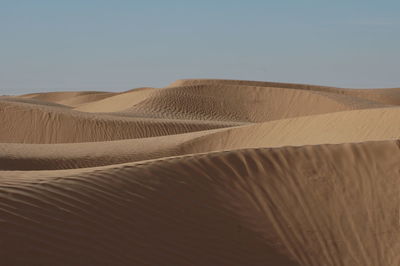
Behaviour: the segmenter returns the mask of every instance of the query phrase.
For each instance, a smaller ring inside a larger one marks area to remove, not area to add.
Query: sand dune
[[[0,98],[0,265],[229,265],[400,266],[400,192],[400,89],[352,89],[296,84],[249,81],[205,80],[179,80],[164,88],[142,88],[119,93],[97,92],[54,92]]]
[[[266,87],[279,88],[296,89],[316,91],[328,92],[361,98],[385,104],[394,105],[400,105],[400,88],[376,89],[351,89],[314,85],[302,84],[286,83],[268,82],[256,81],[234,80],[203,79],[189,79],[187,80],[179,80],[174,82],[169,85],[169,87],[183,86],[194,85],[234,85],[255,86]]]
[[[189,153],[195,153],[213,150],[224,150],[248,148],[294,146],[324,144],[354,143],[367,141],[386,140],[391,140],[400,138],[400,108],[395,108],[373,109],[349,111],[288,119],[231,128],[221,131],[214,132],[188,141],[183,144],[183,149]]]
[[[107,92],[83,91],[81,92],[59,92],[39,93],[29,94],[18,96],[21,98],[26,98],[38,100],[48,102],[56,103],[66,105],[72,107],[76,107],[83,104],[92,102],[93,101],[97,101],[114,95],[117,93]]]
[[[85,113],[58,107],[19,102],[4,101],[0,99],[0,123],[2,126],[0,129],[0,137],[2,142],[15,143],[61,143],[84,142],[103,141],[149,137],[168,135],[238,125],[241,123],[225,121],[218,122],[212,121],[203,121],[175,119],[145,119],[136,117],[104,115]]]
[[[147,98],[147,97],[157,89],[151,88],[139,88],[134,90],[133,90],[122,93],[116,94],[111,97],[109,97],[95,101],[92,101],[80,106],[75,108],[75,110],[86,112],[115,112],[122,111],[131,107]]]
[[[164,118],[174,118],[204,120],[233,121],[242,122],[263,122],[285,118],[347,110],[370,108],[371,107],[382,107],[386,105],[350,96],[344,96],[330,93],[299,90],[294,90],[259,87],[222,85],[201,85],[197,86],[187,86],[167,88],[160,89],[141,102],[124,111],[137,116]]]

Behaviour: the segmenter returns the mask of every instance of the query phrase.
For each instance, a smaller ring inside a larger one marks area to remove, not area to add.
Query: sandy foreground
[[[346,89],[320,86],[250,81],[197,79],[177,81],[164,88],[140,88],[120,93],[104,92],[56,92],[0,97],[0,265],[237,265],[400,266],[400,89]]]

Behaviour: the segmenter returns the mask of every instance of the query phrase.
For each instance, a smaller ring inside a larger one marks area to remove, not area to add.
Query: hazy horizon
[[[180,1],[69,1],[23,1],[1,1],[0,18],[0,94],[17,94],[55,90],[97,90],[120,91],[145,86],[162,87],[178,79],[195,78],[239,79],[312,84],[355,88],[400,87],[400,21],[397,12],[400,8],[400,3],[396,1],[336,1],[332,2],[312,1],[207,1],[196,2]]]

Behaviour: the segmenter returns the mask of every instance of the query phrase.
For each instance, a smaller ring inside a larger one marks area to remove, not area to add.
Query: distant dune
[[[106,92],[54,92],[0,97],[0,265],[243,265],[380,266],[399,266],[400,260],[400,88],[382,89],[349,89],[312,85],[236,80],[190,79],[176,81],[163,88],[139,88],[120,93]]]

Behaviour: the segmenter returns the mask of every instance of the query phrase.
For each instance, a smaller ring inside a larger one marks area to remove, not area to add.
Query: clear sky
[[[192,1],[188,0],[140,1],[130,0],[0,0],[0,94],[16,94],[36,91],[57,90],[123,90],[144,86],[161,87],[179,78],[226,78],[306,83],[350,87],[400,87],[400,0],[325,0],[291,0],[258,1],[212,0]]]

